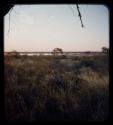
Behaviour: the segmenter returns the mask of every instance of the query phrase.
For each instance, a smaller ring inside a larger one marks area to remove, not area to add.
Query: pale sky
[[[83,23],[86,27],[82,29],[80,20],[78,16],[78,12],[76,6],[77,5],[71,4],[50,4],[41,5],[43,4],[37,5],[15,5],[13,9],[10,14],[10,31],[8,35],[9,23],[9,12],[4,18],[4,51],[10,51],[14,50],[21,51],[51,51],[55,48],[57,47],[61,48],[65,51],[100,51],[103,46],[109,47],[109,11],[107,7],[103,5],[79,5],[81,14],[82,14]],[[74,14],[73,13],[71,8],[73,8]]]

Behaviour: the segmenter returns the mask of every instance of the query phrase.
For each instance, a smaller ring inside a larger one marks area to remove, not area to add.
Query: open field
[[[29,56],[9,57],[5,56],[5,61],[4,59],[5,67],[5,113],[7,120],[12,121],[102,121],[107,119],[108,115],[109,103],[108,104],[109,98],[109,58],[107,54],[103,56],[79,57],[68,58],[60,56],[56,57],[52,56]]]

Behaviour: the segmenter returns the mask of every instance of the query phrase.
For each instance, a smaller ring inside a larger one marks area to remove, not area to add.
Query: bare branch
[[[78,15],[80,19],[82,27],[84,27],[82,20],[82,18],[79,8],[78,4],[76,4],[77,9],[78,11]]]
[[[72,12],[74,16],[75,16],[73,8],[69,5],[68,6]]]
[[[13,8],[14,7],[12,7],[9,12],[9,25],[8,34],[9,36],[10,28],[10,15]]]
[[[79,8],[78,4],[76,4],[77,9],[79,18],[80,18],[82,28],[83,27],[84,27],[82,20],[82,18]],[[72,12],[75,17],[75,14],[73,9],[69,4],[68,6]]]

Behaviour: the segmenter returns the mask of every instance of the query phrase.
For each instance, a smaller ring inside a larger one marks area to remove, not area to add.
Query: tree
[[[105,47],[102,47],[102,52],[105,53],[109,53],[109,48]]]
[[[19,57],[20,56],[19,52],[18,52],[15,50],[14,50],[10,52],[9,55],[15,57]]]
[[[56,55],[63,54],[63,50],[60,48],[54,48],[52,52],[55,56]]]

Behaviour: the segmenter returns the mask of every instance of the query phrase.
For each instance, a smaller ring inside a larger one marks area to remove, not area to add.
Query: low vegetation
[[[6,119],[9,121],[101,121],[106,120],[108,116],[109,86],[109,58],[107,54],[103,56],[83,57],[74,57],[70,59],[65,57],[43,56],[30,56],[8,57],[6,56],[4,61],[5,65],[5,111]]]

